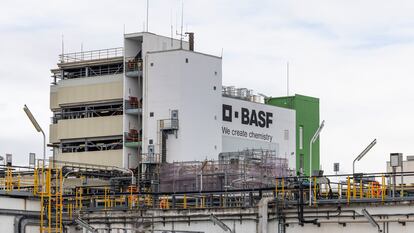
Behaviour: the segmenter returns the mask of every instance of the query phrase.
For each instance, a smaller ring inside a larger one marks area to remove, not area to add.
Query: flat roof
[[[167,50],[151,51],[146,53],[148,54],[152,54],[163,53],[174,52],[181,51],[193,53],[197,54],[211,57],[221,59],[223,58],[221,57],[209,54],[199,52],[185,49],[172,49],[171,50]]]
[[[181,41],[178,39],[162,35],[160,35],[150,32],[134,32],[132,33],[128,33],[124,34],[124,38],[127,39],[133,39],[137,37],[141,37],[145,35],[150,35],[160,37],[166,38],[168,39],[172,39],[176,41]],[[183,40],[183,43],[188,43],[188,41]]]

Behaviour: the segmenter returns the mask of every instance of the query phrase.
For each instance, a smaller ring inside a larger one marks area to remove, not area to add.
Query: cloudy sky
[[[330,173],[334,162],[340,162],[342,172],[352,172],[352,159],[376,137],[379,143],[357,166],[357,170],[369,172],[383,171],[390,152],[402,152],[406,155],[414,154],[414,123],[413,67],[414,43],[414,1],[361,1],[305,0],[301,1],[257,0],[184,0],[184,28],[196,33],[196,50],[218,55],[223,51],[223,84],[250,88],[267,95],[276,96],[286,95],[286,61],[290,62],[290,92],[318,97],[321,104],[321,118],[326,120],[321,143],[321,158],[323,168]],[[64,34],[65,52],[79,51],[82,43],[85,50],[122,46],[122,35],[125,27],[126,32],[142,31],[146,15],[145,0],[123,1],[95,0],[53,0],[31,1],[14,0],[2,2],[0,13],[0,154],[13,153],[16,163],[27,164],[29,152],[42,153],[42,138],[33,128],[22,110],[24,103],[28,105],[46,131],[50,122],[49,99],[50,69],[55,67],[61,48],[61,39]],[[149,29],[156,34],[170,35],[170,25],[177,26],[181,13],[181,0],[150,0]]]

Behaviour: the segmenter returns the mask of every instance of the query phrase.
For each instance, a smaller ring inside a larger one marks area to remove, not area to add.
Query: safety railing
[[[141,58],[130,57],[126,57],[128,58],[125,58],[125,72],[143,71],[143,62]]]
[[[399,201],[414,201],[414,184],[398,182],[392,180],[399,180],[404,176],[405,182],[414,176],[414,172],[364,174],[329,176],[301,177],[274,177],[274,186],[266,188],[244,189],[212,190],[185,192],[155,192],[139,190],[138,186],[129,183],[117,184],[108,182],[104,185],[91,185],[85,182],[89,179],[81,179],[82,176],[96,176],[97,172],[115,169],[109,166],[100,166],[77,163],[70,163],[59,161],[38,161],[37,167],[0,166],[0,191],[10,194],[14,192],[30,192],[39,199],[42,206],[41,210],[42,222],[49,224],[52,218],[56,223],[56,215],[58,224],[44,225],[43,229],[49,229],[55,227],[59,227],[64,218],[70,218],[80,211],[98,210],[143,209],[192,209],[215,208],[247,208],[256,206],[263,197],[272,197],[276,203],[285,203],[281,206],[301,206],[308,205],[312,207],[329,204],[350,205],[354,203],[368,203],[387,204]],[[81,180],[77,186],[63,184],[69,179]],[[123,176],[129,180],[128,174],[112,173],[107,176],[112,178]],[[68,167],[77,168],[75,173],[70,173]],[[92,173],[89,169],[95,169]]]
[[[160,130],[178,130],[179,126],[179,120],[177,119],[161,119],[163,120],[159,120],[159,124]]]
[[[161,155],[157,153],[142,153],[141,156],[141,163],[160,163],[161,161]]]
[[[134,97],[130,96],[128,100],[125,100],[125,109],[128,110],[134,109],[138,109],[142,108],[142,98],[138,99],[138,97]]]
[[[59,61],[62,63],[76,62],[92,60],[108,59],[118,57],[123,57],[123,53],[124,51],[123,47],[119,47],[117,48],[113,48],[98,50],[85,51],[72,53],[63,54],[59,55]]]

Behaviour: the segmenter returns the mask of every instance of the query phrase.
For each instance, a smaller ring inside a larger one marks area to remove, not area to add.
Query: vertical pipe
[[[184,194],[183,201],[183,208],[186,209],[187,209],[187,198],[186,194]]]
[[[384,202],[385,198],[385,185],[386,187],[385,181],[385,177],[386,176],[382,175],[382,184],[381,188],[382,188],[381,192],[382,198],[382,202]]]
[[[350,201],[350,178],[348,175],[347,180],[347,194],[346,192],[347,200],[348,205]]]
[[[133,190],[131,185],[129,188],[130,190],[129,200],[128,198],[129,203],[128,204],[130,209],[132,209],[133,205],[132,206],[133,198],[132,200],[133,196],[132,192]]]
[[[359,194],[361,200],[363,197],[363,183],[361,179],[360,181],[360,187]]]
[[[59,212],[59,204],[58,200],[59,195],[58,191],[58,174],[59,174],[57,169],[56,168],[55,175],[55,232],[58,232],[58,226],[59,226],[58,222],[60,214],[58,214]]]
[[[401,164],[402,162],[401,167],[401,190],[400,197],[403,197],[404,193],[404,167],[403,169],[404,165],[404,161],[402,159]]]
[[[19,173],[18,175],[18,191],[20,192],[21,181],[21,177]]]
[[[37,195],[38,185],[38,169],[36,168],[34,168],[34,180],[33,191],[33,195],[35,196]]]
[[[309,165],[309,206],[313,205],[312,204],[312,191],[311,193],[312,187],[312,142],[310,142],[310,150],[309,154],[310,152]]]
[[[83,206],[82,205],[82,197],[83,189],[81,186],[79,189],[79,210],[81,210]]]
[[[59,179],[60,183],[59,181],[60,187],[60,198],[59,196],[60,202],[60,214],[59,219],[60,217],[59,226],[59,232],[62,232],[63,224],[62,225],[63,213],[63,176],[62,169],[60,169]]]
[[[341,199],[342,195],[342,190],[341,185],[339,182],[338,184],[337,187],[338,185],[337,191],[338,189],[337,193],[338,191],[338,199]]]
[[[47,174],[47,189],[48,207],[48,233],[51,233],[52,231],[51,226],[52,228],[52,215],[51,210],[52,212],[51,205],[52,198],[51,187],[51,169],[50,162],[48,167]]]
[[[275,180],[275,193],[276,199],[278,196],[278,184],[279,182],[277,177]]]
[[[44,160],[42,165],[41,172],[41,177],[40,175],[41,187],[40,193],[41,197],[40,206],[41,211],[40,222],[40,233],[43,233],[44,227],[44,190],[43,192],[44,186]]]
[[[374,182],[371,182],[371,198],[375,198],[375,187],[374,184],[375,186]]]
[[[316,177],[314,177],[314,192],[313,190],[314,194],[314,204],[316,207],[317,203],[317,186]]]
[[[355,181],[355,177],[353,177],[352,180],[352,185],[353,195],[353,199],[356,199],[356,188]]]

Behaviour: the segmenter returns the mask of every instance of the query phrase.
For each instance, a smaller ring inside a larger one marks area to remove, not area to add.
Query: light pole
[[[377,142],[375,138],[355,159],[354,158],[353,165],[353,174],[355,174],[355,163],[356,161],[360,161],[376,144]]]
[[[309,206],[313,205],[312,204],[312,194],[311,190],[312,186],[312,146],[319,137],[320,133],[322,130],[324,126],[325,121],[323,120],[321,124],[315,133],[310,141],[310,149],[309,172]]]
[[[34,117],[29,109],[25,104],[23,109],[26,114],[33,125],[37,131],[37,132],[41,132],[43,135],[43,163],[45,163],[46,157],[46,139],[44,131],[42,129]]]

